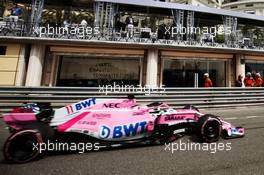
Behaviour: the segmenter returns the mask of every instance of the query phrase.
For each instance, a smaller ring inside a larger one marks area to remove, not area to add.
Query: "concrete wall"
[[[45,52],[46,47],[43,45],[33,44],[31,47],[29,59],[27,65],[26,50],[26,46],[17,44],[5,44],[6,48],[7,47],[5,55],[0,55],[0,86],[54,86],[55,79],[57,70],[55,65],[58,65],[58,62],[56,63],[54,58],[50,59],[50,64],[46,64],[44,69],[44,59],[47,62],[48,57],[45,58],[46,53]],[[159,49],[145,49],[145,57],[142,63],[143,69],[143,77],[142,81],[143,85],[148,85],[157,86],[161,84],[160,79],[162,76],[162,67],[159,62],[160,57],[159,56]],[[239,75],[245,76],[245,61],[246,59],[244,54],[233,54],[230,56],[234,56],[227,65],[227,77],[226,75],[227,86],[233,85],[235,78]],[[184,57],[189,57],[188,54],[177,51],[167,51],[167,54],[172,53],[177,56]],[[210,56],[202,55],[198,52],[187,52],[190,53],[195,54],[194,59],[198,55],[202,57],[206,58]],[[257,60],[264,61],[263,57],[258,56]],[[4,46],[1,43],[0,46]],[[165,53],[161,52],[162,53],[166,55]]]
[[[248,0],[246,1],[240,1],[231,3],[223,4],[222,8],[228,10],[232,10],[242,12],[248,13],[250,12],[254,12],[256,16],[257,15],[264,16],[264,2],[261,2],[252,0]]]
[[[218,3],[216,1],[212,0],[167,0],[166,2],[180,3],[184,4],[188,4],[196,6],[205,6],[214,7],[218,7]]]
[[[42,73],[44,61],[45,53],[45,45],[35,44],[31,46],[31,48],[29,60],[27,72],[26,81],[25,85],[28,86],[41,86],[42,77]]]
[[[158,86],[158,50],[156,49],[150,49],[148,50],[147,59],[147,64],[146,81],[146,85],[154,87],[152,86]]]

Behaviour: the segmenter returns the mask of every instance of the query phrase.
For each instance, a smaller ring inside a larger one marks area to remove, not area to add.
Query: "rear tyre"
[[[39,131],[41,134],[43,141],[46,142],[49,140],[52,140],[54,137],[54,131],[51,127],[46,124],[38,122],[34,123],[31,123],[25,126],[25,129],[30,129]]]
[[[24,130],[13,134],[7,139],[4,145],[3,154],[6,160],[13,163],[25,163],[30,161],[34,159],[40,155],[40,154],[39,150],[35,149],[34,146],[44,142],[43,141],[41,135],[38,131],[34,130]]]
[[[48,126],[42,123],[34,123],[27,125],[24,130],[14,133],[8,137],[4,145],[3,152],[3,154],[5,158],[8,162],[17,163],[26,163],[40,157],[40,156],[44,155],[44,152],[40,152],[39,147],[40,149],[40,144],[45,143],[50,139],[52,139],[52,138],[54,134],[53,129]]]
[[[197,125],[197,137],[201,140],[199,141],[206,142],[210,143],[218,141],[221,135],[222,131],[222,125],[220,119],[215,116],[208,114],[205,115],[199,118]]]

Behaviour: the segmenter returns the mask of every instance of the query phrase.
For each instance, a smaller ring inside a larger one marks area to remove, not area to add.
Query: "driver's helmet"
[[[38,104],[34,103],[29,103],[31,104],[25,104],[23,108],[26,109],[31,109],[31,111],[35,113],[39,113],[40,111],[40,106],[39,108]]]

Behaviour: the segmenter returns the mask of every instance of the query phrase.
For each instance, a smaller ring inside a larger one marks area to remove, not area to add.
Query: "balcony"
[[[74,24],[66,26],[44,26],[36,27],[31,23],[27,23],[21,20],[16,22],[5,20],[0,22],[0,39],[10,39],[20,37],[24,39],[26,38],[31,39],[54,39],[58,41],[61,40],[91,41],[95,42],[97,41],[104,42],[109,41],[114,43],[143,44],[148,44],[180,46],[210,47],[218,48],[241,49],[260,50],[264,50],[264,39],[262,29],[255,29],[243,28],[232,36],[216,35],[214,38],[209,35],[188,35],[182,35],[172,32],[172,28],[165,28],[162,30],[167,30],[167,33],[161,33],[161,29],[157,29],[156,31],[152,31],[151,28],[141,28],[135,27],[132,29],[102,28],[89,26],[85,26]],[[226,41],[225,37],[229,37]],[[255,34],[255,36],[251,35]]]
[[[76,7],[72,8],[66,6],[65,9],[70,9],[66,14],[66,10],[57,9],[53,6],[48,4],[44,6],[43,11],[41,8],[42,17],[39,22],[30,22],[30,10],[26,18],[15,18],[11,16],[0,19],[0,39],[11,40],[27,39],[42,40],[48,39],[54,42],[62,40],[74,41],[95,42],[128,43],[128,44],[182,46],[206,47],[236,49],[264,50],[264,29],[263,22],[254,16],[248,16],[239,18],[231,17],[231,23],[225,18],[234,12],[206,8],[202,8],[195,13],[192,6],[183,5],[179,5],[172,3],[175,7],[168,9],[167,4],[156,2],[155,7],[149,7],[144,4],[139,8],[133,4],[119,4],[119,9],[114,11],[111,16],[99,16],[99,14],[104,14],[93,8],[93,4],[89,3],[89,8]],[[205,26],[210,28],[219,27],[231,27],[231,33],[227,34],[217,34],[213,35],[206,33],[188,33],[174,32],[175,27],[181,25],[185,27],[194,27],[201,28]],[[105,2],[102,7],[107,11],[108,5],[112,5],[110,9],[116,9],[116,4]],[[126,20],[131,15],[134,19],[132,27],[129,27]],[[64,13],[64,16],[53,20],[48,19],[57,16],[62,16]],[[86,16],[88,20],[82,24],[81,20]],[[75,14],[83,15],[83,17],[77,17]],[[186,10],[179,10],[176,8],[183,8]]]

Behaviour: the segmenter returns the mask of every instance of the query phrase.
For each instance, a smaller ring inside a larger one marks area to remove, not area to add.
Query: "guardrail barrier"
[[[175,88],[153,89],[147,89],[150,91],[142,91],[142,89],[135,89],[127,92],[114,90],[106,92],[101,88],[67,87],[0,87],[0,113],[9,112],[12,108],[20,106],[24,103],[39,102],[50,102],[53,107],[57,108],[85,99],[93,97],[100,98],[125,98],[129,94],[133,94],[138,103],[145,104],[152,102],[159,101],[165,102],[170,105],[176,107],[181,107],[188,104],[191,104],[200,108],[237,107],[255,105],[264,105],[264,88],[193,88]]]

